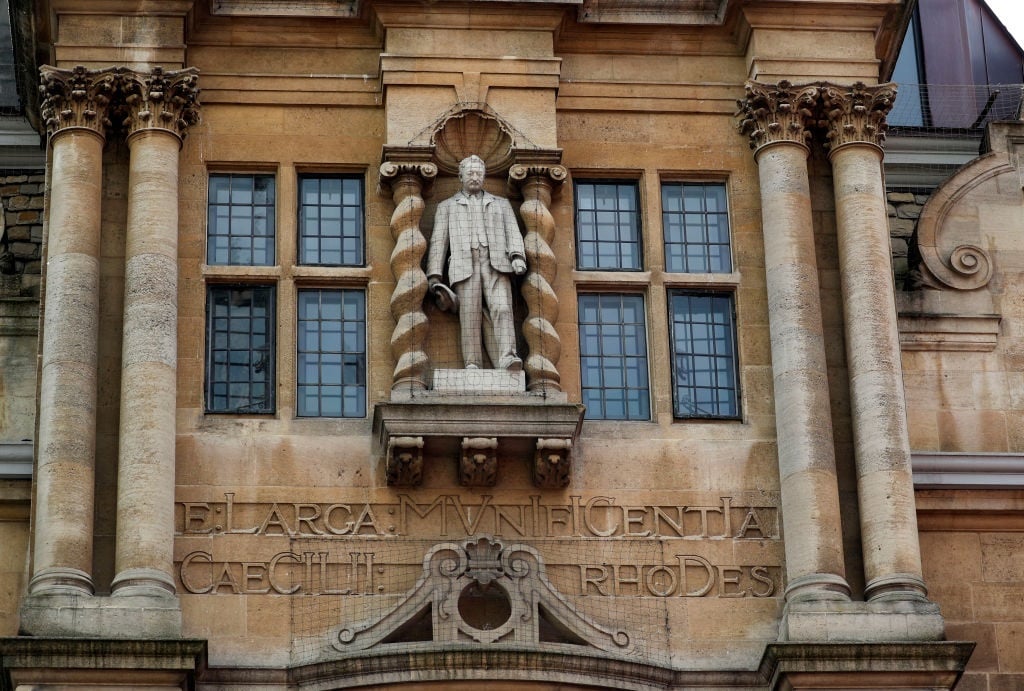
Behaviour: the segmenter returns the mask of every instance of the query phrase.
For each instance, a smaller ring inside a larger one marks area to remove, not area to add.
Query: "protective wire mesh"
[[[899,84],[896,101],[887,118],[890,129],[895,135],[956,138],[980,134],[988,122],[1021,119],[1023,84],[985,85]]]

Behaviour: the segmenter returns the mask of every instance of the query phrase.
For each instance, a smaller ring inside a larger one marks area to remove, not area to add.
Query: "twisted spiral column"
[[[556,258],[550,244],[554,238],[555,224],[550,208],[553,189],[567,178],[567,169],[559,165],[528,165],[516,164],[510,169],[509,176],[512,183],[520,187],[524,200],[519,210],[526,229],[524,241],[529,269],[522,286],[522,293],[529,310],[523,326],[523,334],[530,349],[525,364],[529,390],[538,392],[561,391],[560,376],[557,367],[561,350],[560,339],[554,326],[559,310],[558,298],[552,286],[557,272]]]
[[[391,311],[397,323],[391,337],[391,350],[396,362],[393,378],[392,390],[408,389],[425,390],[429,360],[424,348],[428,327],[428,320],[422,308],[428,285],[426,276],[422,268],[427,242],[420,228],[420,221],[424,211],[423,189],[437,174],[437,167],[431,163],[407,163],[385,162],[380,169],[382,187],[390,188],[395,207],[389,223],[395,245],[389,260],[396,283],[390,302]]]

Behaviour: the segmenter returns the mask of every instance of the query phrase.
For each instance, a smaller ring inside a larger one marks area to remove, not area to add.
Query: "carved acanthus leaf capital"
[[[784,80],[774,85],[748,81],[745,86],[746,97],[738,102],[739,133],[749,136],[751,148],[755,150],[767,144],[780,141],[790,141],[805,145],[811,136],[809,128],[815,121],[814,112],[818,101],[820,88],[815,84],[794,85]]]
[[[850,86],[838,85],[827,83],[822,85],[823,117],[822,125],[827,128],[827,147],[833,150],[844,144],[862,142],[882,146],[887,128],[886,117],[893,105],[897,92],[896,85],[892,83],[868,86],[860,81]]]
[[[148,73],[126,71],[124,88],[126,113],[124,123],[128,136],[146,129],[158,129],[168,131],[183,139],[188,128],[199,122],[199,105],[198,70],[194,68],[172,71],[165,71],[158,66]]]
[[[40,82],[39,89],[41,102],[40,114],[50,136],[67,128],[85,128],[104,136],[111,123],[109,115],[110,104],[118,90],[122,75],[122,69],[115,67],[92,71],[80,65],[69,70],[46,65],[40,67]]]

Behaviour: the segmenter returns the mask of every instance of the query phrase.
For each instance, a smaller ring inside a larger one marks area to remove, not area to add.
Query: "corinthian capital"
[[[142,130],[153,129],[166,130],[183,139],[189,127],[199,122],[199,108],[198,69],[192,68],[166,72],[160,67],[155,67],[148,73],[126,71],[124,91],[127,112],[124,123],[128,136]]]
[[[755,150],[767,144],[780,141],[788,141],[805,144],[811,135],[809,128],[815,121],[814,113],[819,95],[819,86],[812,84],[794,85],[784,80],[774,85],[748,81],[745,86],[746,97],[738,102],[739,133],[749,136],[751,148]]]
[[[62,130],[72,128],[85,128],[104,136],[106,130],[111,124],[109,116],[110,104],[116,93],[121,79],[121,69],[114,67],[98,70],[89,70],[81,65],[69,70],[45,65],[40,68],[40,82],[39,89],[41,101],[40,112],[48,132],[52,135]]]
[[[887,128],[886,117],[892,106],[897,93],[896,85],[891,83],[869,86],[859,81],[851,86],[838,85],[827,83],[822,85],[822,95],[824,111],[824,124],[828,127],[827,146],[832,150],[844,144],[856,142],[864,142],[880,146],[884,140]]]

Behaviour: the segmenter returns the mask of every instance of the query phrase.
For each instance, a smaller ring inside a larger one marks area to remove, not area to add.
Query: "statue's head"
[[[478,192],[483,188],[483,184],[486,173],[486,165],[482,159],[476,155],[472,155],[460,161],[459,168],[459,177],[464,190],[468,193],[474,193]]]

